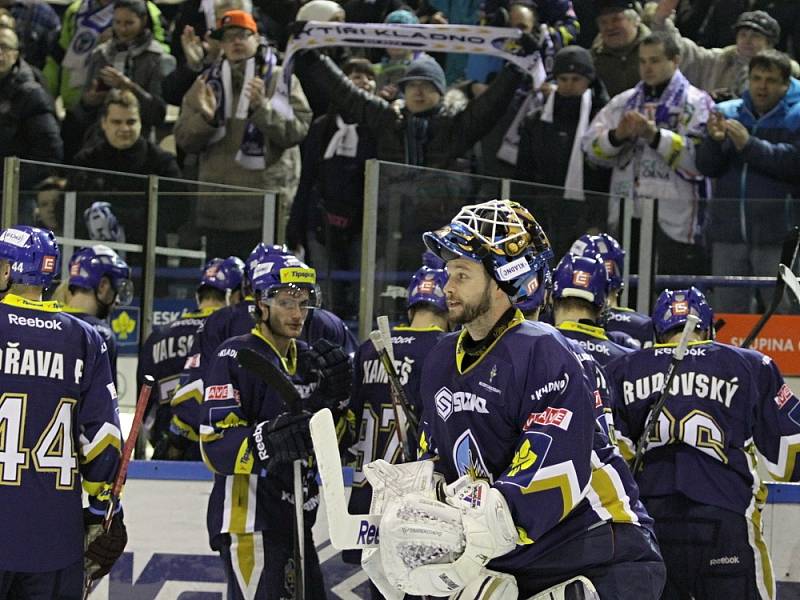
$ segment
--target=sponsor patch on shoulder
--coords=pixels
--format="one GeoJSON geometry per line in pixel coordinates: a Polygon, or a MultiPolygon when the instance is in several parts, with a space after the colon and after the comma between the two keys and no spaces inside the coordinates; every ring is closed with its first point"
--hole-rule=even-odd
{"type": "Polygon", "coordinates": [[[116,400],[118,398],[118,394],[117,393],[116,388],[113,382],[106,384],[109,393],[112,400],[116,400]]]}
{"type": "Polygon", "coordinates": [[[777,393],[774,399],[779,409],[782,409],[785,405],[793,396],[792,392],[788,385],[784,383],[777,393]]]}
{"type": "Polygon", "coordinates": [[[201,355],[199,352],[188,357],[187,358],[184,365],[184,369],[188,369],[197,368],[200,366],[200,359],[201,355]]]}

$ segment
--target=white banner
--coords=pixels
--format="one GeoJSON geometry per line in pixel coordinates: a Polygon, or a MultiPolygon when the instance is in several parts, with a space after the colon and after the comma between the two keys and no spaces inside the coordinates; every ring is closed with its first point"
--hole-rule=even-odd
{"type": "Polygon", "coordinates": [[[534,78],[534,89],[538,89],[547,77],[538,51],[524,56],[519,41],[522,33],[519,29],[461,25],[422,25],[320,22],[310,21],[289,40],[283,62],[283,76],[272,99],[273,107],[286,118],[292,118],[293,114],[289,101],[289,93],[293,56],[299,50],[322,48],[328,46],[403,48],[413,51],[450,52],[487,55],[501,58],[515,64],[534,78]]]}

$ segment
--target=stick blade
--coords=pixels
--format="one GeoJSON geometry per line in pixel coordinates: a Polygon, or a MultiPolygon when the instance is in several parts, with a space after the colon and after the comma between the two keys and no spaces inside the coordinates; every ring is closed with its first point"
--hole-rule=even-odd
{"type": "Polygon", "coordinates": [[[331,543],[337,550],[377,547],[380,515],[352,515],[348,513],[341,464],[335,427],[331,411],[326,408],[315,413],[310,420],[310,430],[318,469],[322,482],[321,493],[324,499],[331,543]]]}
{"type": "Polygon", "coordinates": [[[800,302],[800,283],[796,275],[784,264],[780,264],[780,271],[781,277],[787,287],[792,293],[799,304],[800,302]]]}
{"type": "Polygon", "coordinates": [[[280,396],[293,414],[297,413],[300,409],[301,397],[294,385],[280,368],[261,354],[249,348],[242,348],[237,353],[237,361],[243,368],[252,373],[271,386],[280,396]]]}

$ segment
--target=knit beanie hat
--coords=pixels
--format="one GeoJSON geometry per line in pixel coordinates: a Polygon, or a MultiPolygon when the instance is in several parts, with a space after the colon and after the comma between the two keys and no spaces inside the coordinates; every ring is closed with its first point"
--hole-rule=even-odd
{"type": "Polygon", "coordinates": [[[398,9],[388,14],[385,19],[385,23],[394,24],[419,24],[419,20],[417,16],[409,10],[403,9],[398,9]]]}
{"type": "Polygon", "coordinates": [[[443,96],[446,91],[446,81],[444,73],[440,65],[434,60],[430,58],[421,58],[412,62],[408,68],[404,76],[397,82],[403,91],[406,83],[413,80],[423,80],[428,81],[433,84],[437,91],[443,96]]]}
{"type": "Polygon", "coordinates": [[[553,70],[553,76],[556,77],[561,74],[574,73],[584,76],[591,81],[595,80],[596,75],[592,57],[589,51],[579,46],[567,46],[558,51],[555,56],[553,70]]]}

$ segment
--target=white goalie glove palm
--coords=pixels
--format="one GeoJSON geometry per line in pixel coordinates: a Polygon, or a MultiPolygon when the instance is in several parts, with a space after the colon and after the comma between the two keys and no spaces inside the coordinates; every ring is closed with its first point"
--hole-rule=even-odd
{"type": "Polygon", "coordinates": [[[386,579],[396,589],[408,594],[436,596],[448,596],[463,588],[480,575],[482,567],[492,559],[510,552],[516,545],[517,533],[506,502],[501,493],[483,481],[473,481],[463,478],[447,488],[444,503],[423,494],[414,493],[395,498],[387,502],[381,524],[380,555],[386,579]]]}

